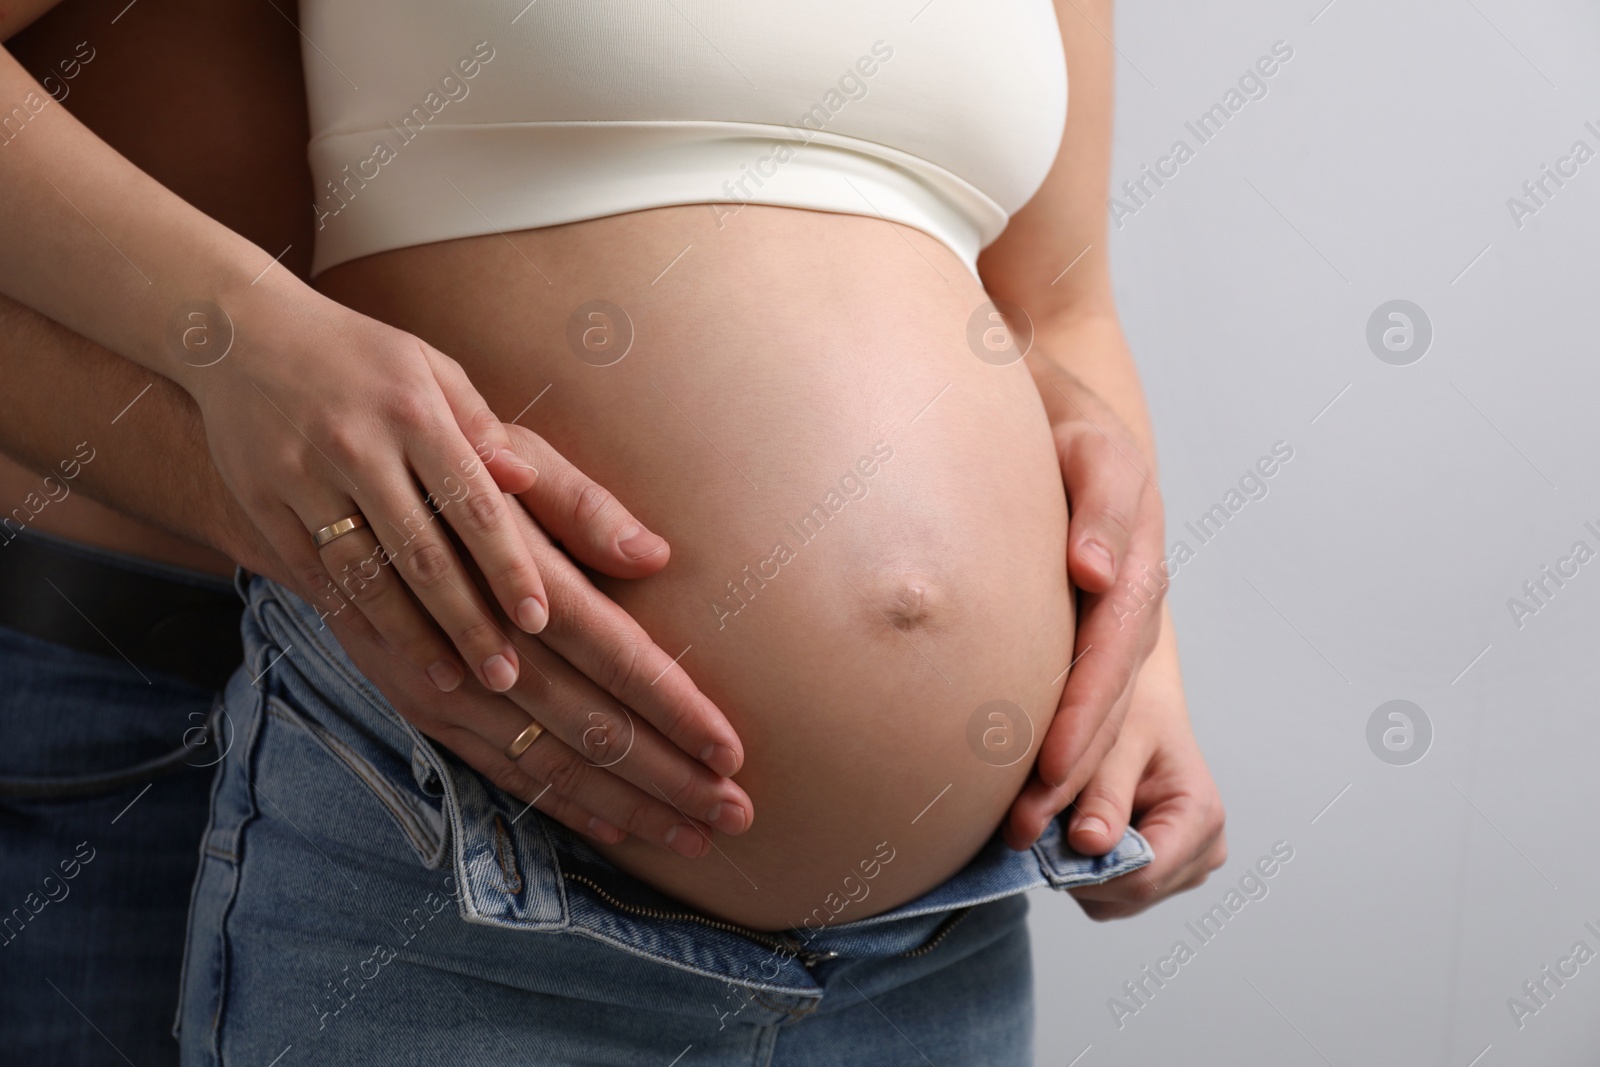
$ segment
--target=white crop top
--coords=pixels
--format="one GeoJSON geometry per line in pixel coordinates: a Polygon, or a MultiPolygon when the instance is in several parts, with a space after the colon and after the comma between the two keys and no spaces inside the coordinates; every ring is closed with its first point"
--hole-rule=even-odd
{"type": "Polygon", "coordinates": [[[1066,116],[1066,74],[1055,16],[1048,0],[732,0],[303,0],[301,7],[317,223],[313,272],[371,253],[462,237],[529,229],[669,205],[708,204],[720,214],[750,203],[879,216],[924,230],[952,248],[969,265],[1040,186],[1057,152],[1066,116]]]}

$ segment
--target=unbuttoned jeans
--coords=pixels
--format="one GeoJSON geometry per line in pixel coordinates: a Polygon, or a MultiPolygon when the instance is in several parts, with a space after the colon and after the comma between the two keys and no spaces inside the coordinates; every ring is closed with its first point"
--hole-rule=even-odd
{"type": "Polygon", "coordinates": [[[185,1064],[364,1065],[490,1063],[643,1065],[1030,1064],[1033,1020],[1025,890],[1047,885],[1060,890],[1117,877],[1151,861],[1148,844],[1131,830],[1107,857],[1085,857],[1068,850],[1058,821],[1030,851],[1012,852],[996,836],[965,869],[916,900],[867,919],[775,934],[747,931],[694,912],[616,869],[580,837],[496,788],[408,725],[345,657],[312,608],[269,580],[250,582],[244,628],[246,662],[225,695],[234,742],[217,780],[190,921],[180,1031],[185,1064]]]}

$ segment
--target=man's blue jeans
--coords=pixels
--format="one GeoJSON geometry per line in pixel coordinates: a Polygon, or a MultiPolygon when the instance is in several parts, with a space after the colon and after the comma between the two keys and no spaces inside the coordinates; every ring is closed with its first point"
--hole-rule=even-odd
{"type": "Polygon", "coordinates": [[[230,683],[225,702],[235,740],[218,778],[191,919],[181,1031],[185,1064],[363,1065],[489,1063],[647,1065],[794,1064],[1029,1064],[1034,1024],[1024,890],[1047,884],[1059,890],[1116,876],[1150,861],[1148,845],[1132,831],[1108,857],[1084,858],[1066,849],[1057,823],[1030,852],[1012,853],[997,838],[964,870],[923,897],[881,915],[811,931],[752,936],[695,914],[615,869],[579,837],[492,786],[408,726],[345,658],[312,609],[271,582],[251,583],[244,625],[246,664],[230,683]]]}
{"type": "Polygon", "coordinates": [[[197,743],[219,695],[155,670],[141,674],[111,652],[100,657],[0,627],[0,1010],[0,1061],[20,1064],[89,1065],[129,1060],[144,1067],[178,1063],[178,1048],[170,1031],[177,1004],[185,925],[217,752],[197,743]]]}

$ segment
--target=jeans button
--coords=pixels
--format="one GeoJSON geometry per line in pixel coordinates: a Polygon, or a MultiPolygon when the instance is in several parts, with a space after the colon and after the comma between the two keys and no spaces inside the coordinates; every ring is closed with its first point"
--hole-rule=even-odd
{"type": "Polygon", "coordinates": [[[421,746],[414,746],[411,755],[411,771],[417,784],[425,794],[434,797],[443,796],[443,785],[434,761],[429,753],[425,753],[421,746]]]}

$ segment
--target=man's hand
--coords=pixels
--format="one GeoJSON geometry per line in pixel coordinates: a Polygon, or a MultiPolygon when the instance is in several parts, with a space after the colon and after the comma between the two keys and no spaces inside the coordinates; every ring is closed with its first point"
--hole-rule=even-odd
{"type": "Polygon", "coordinates": [[[439,693],[422,672],[381,648],[371,628],[328,615],[327,620],[351,660],[408,722],[455,754],[492,783],[577,832],[612,845],[630,834],[695,859],[709,851],[709,823],[726,833],[740,833],[751,824],[753,810],[747,795],[732,781],[716,776],[668,742],[646,723],[623,712],[615,702],[558,657],[506,625],[519,652],[538,668],[525,671],[509,694],[497,694],[472,681],[450,693],[439,693]],[[530,711],[547,728],[515,762],[503,750],[529,722],[530,711]]]}
{"type": "Polygon", "coordinates": [[[1080,595],[1073,663],[1057,711],[1038,753],[1035,774],[1012,808],[1004,831],[1008,842],[1015,849],[1029,848],[1054,816],[1073,799],[1118,740],[1139,670],[1156,642],[1167,581],[1162,566],[1165,515],[1150,463],[1122,421],[1083,383],[1052,360],[1029,360],[1049,417],[1070,510],[1066,564],[1080,595]]]}
{"type": "Polygon", "coordinates": [[[1105,854],[1119,839],[1131,819],[1150,844],[1156,856],[1152,865],[1102,884],[1071,891],[1090,918],[1104,920],[1134,915],[1175,894],[1196,887],[1226,861],[1223,805],[1188,722],[1170,624],[1163,629],[1161,642],[1139,676],[1120,738],[1077,799],[1068,829],[1068,841],[1075,850],[1088,855],[1105,854]]]}

